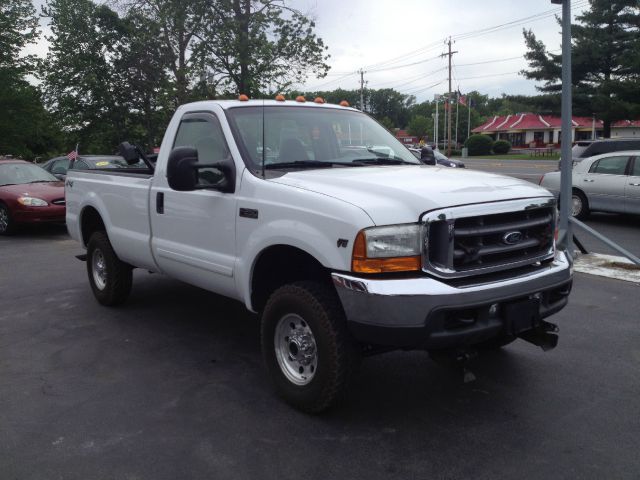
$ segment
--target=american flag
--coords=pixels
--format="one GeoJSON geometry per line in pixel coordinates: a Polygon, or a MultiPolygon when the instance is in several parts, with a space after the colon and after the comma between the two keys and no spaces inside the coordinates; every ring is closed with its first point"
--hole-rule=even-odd
{"type": "Polygon", "coordinates": [[[69,160],[76,160],[78,156],[78,147],[77,145],[75,150],[73,150],[66,155],[69,160]]]}

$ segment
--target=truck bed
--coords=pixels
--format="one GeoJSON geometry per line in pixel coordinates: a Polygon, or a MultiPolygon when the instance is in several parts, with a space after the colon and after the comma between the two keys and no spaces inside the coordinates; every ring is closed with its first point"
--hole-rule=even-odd
{"type": "Polygon", "coordinates": [[[86,245],[89,238],[83,238],[80,228],[80,216],[87,213],[90,209],[95,209],[103,220],[107,229],[111,243],[119,258],[135,266],[157,272],[157,266],[152,256],[150,246],[149,194],[153,173],[147,169],[129,169],[123,170],[101,169],[99,170],[70,170],[66,180],[65,188],[67,203],[67,223],[71,236],[86,245]]]}

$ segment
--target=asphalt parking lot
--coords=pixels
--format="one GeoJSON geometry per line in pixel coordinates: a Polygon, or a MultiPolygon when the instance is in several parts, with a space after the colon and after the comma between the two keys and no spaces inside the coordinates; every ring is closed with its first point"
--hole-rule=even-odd
{"type": "Polygon", "coordinates": [[[28,231],[0,241],[0,479],[283,479],[376,478],[483,479],[510,478],[543,479],[639,479],[638,440],[640,436],[640,285],[578,274],[569,306],[553,319],[561,328],[559,348],[547,353],[520,341],[500,351],[479,357],[470,365],[478,380],[464,384],[459,373],[431,361],[425,352],[394,352],[365,360],[349,400],[340,408],[322,416],[308,416],[293,410],[275,398],[260,360],[257,319],[235,302],[160,276],[136,271],[131,301],[119,308],[109,309],[95,303],[87,282],[84,264],[73,257],[81,252],[61,228],[28,231]]]}

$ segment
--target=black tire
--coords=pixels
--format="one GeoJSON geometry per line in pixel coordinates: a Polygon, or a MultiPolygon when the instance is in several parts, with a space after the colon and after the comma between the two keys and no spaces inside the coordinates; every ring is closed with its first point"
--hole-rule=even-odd
{"type": "Polygon", "coordinates": [[[514,342],[518,338],[511,335],[501,334],[474,346],[479,349],[484,350],[497,350],[514,342]]]}
{"type": "Polygon", "coordinates": [[[284,400],[299,410],[309,413],[319,413],[335,405],[344,398],[354,371],[359,361],[359,354],[346,326],[346,319],[336,294],[327,286],[314,282],[302,281],[280,287],[270,296],[261,315],[261,341],[264,360],[268,371],[277,392],[284,400]],[[297,326],[309,327],[315,347],[315,371],[312,364],[304,367],[307,379],[297,379],[301,384],[292,379],[298,364],[288,354],[302,352],[302,348],[292,350],[293,335],[300,330],[289,330],[289,338],[280,327],[293,329],[293,323],[288,323],[291,318],[296,319],[297,326]],[[288,348],[286,355],[283,351],[284,346],[288,348]],[[293,367],[294,373],[285,366],[293,367]],[[276,336],[277,329],[282,335],[276,336]],[[278,358],[277,349],[280,353],[280,361],[278,358]]]}
{"type": "Polygon", "coordinates": [[[572,201],[571,208],[572,214],[576,219],[581,220],[585,219],[589,216],[590,212],[589,207],[588,200],[584,194],[580,191],[574,189],[572,193],[572,201]]]}
{"type": "Polygon", "coordinates": [[[0,202],[0,235],[11,235],[15,229],[15,225],[11,217],[10,211],[6,205],[0,202]]]}
{"type": "Polygon", "coordinates": [[[87,270],[90,284],[94,295],[100,304],[107,306],[113,306],[123,303],[129,295],[132,287],[132,267],[119,259],[112,248],[107,235],[105,231],[99,231],[92,234],[88,243],[87,270]]]}

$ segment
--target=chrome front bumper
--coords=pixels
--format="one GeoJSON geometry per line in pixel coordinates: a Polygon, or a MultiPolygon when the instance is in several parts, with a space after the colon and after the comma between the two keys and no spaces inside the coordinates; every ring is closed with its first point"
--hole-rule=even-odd
{"type": "Polygon", "coordinates": [[[506,312],[514,310],[503,307],[517,301],[530,299],[539,305],[538,318],[542,319],[560,310],[566,305],[572,279],[572,266],[564,252],[558,252],[554,260],[534,269],[505,278],[506,272],[501,279],[475,283],[452,283],[430,277],[404,278],[365,278],[339,273],[332,273],[332,279],[342,303],[350,329],[357,340],[362,342],[400,347],[421,346],[428,348],[443,348],[478,343],[497,335],[507,327],[506,312]]]}

